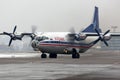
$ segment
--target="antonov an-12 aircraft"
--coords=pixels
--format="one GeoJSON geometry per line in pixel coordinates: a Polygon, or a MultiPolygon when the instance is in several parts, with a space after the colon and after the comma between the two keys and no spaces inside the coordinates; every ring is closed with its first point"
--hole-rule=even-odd
{"type": "Polygon", "coordinates": [[[32,42],[32,47],[35,49],[37,49],[41,51],[42,52],[41,57],[41,58],[45,58],[47,57],[46,53],[49,53],[49,58],[57,58],[57,54],[72,54],[72,58],[80,58],[80,54],[78,53],[83,53],[89,49],[93,46],[99,41],[100,41],[100,40],[104,42],[106,46],[108,46],[107,39],[108,41],[111,37],[109,33],[111,31],[109,30],[104,33],[105,34],[101,33],[101,29],[99,27],[99,20],[98,11],[98,7],[95,7],[95,9],[93,21],[88,27],[81,32],[79,33],[75,33],[74,30],[71,32],[45,32],[41,33],[41,35],[35,37],[35,38],[32,42]]]}
{"type": "Polygon", "coordinates": [[[21,40],[24,35],[29,35],[32,39],[31,46],[32,46],[34,50],[38,50],[42,52],[41,57],[42,58],[47,58],[47,53],[49,54],[49,58],[57,58],[57,54],[71,54],[72,56],[72,58],[80,58],[80,54],[78,53],[83,53],[85,52],[93,46],[99,41],[103,41],[107,47],[108,45],[107,41],[110,40],[111,37],[110,30],[108,30],[104,33],[102,33],[100,28],[99,27],[99,22],[98,7],[95,7],[95,9],[92,23],[86,28],[82,31],[78,33],[77,33],[73,30],[70,32],[41,32],[39,35],[35,35],[34,33],[22,33],[22,34],[18,36],[17,34],[17,37],[14,33],[16,29],[16,25],[13,31],[13,33],[9,33],[5,32],[2,33],[11,37],[9,44],[10,47],[10,45],[12,41],[12,40],[16,40],[17,39],[21,40]]]}

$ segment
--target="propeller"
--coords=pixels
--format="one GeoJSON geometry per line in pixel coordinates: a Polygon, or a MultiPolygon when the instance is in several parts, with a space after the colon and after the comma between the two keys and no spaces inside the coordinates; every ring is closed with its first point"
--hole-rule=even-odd
{"type": "MultiPolygon", "coordinates": [[[[72,27],[70,30],[70,34],[68,34],[68,40],[69,40],[74,42],[75,40],[79,41],[80,40],[85,40],[79,36],[81,36],[81,31],[78,33],[76,33],[74,28],[72,27]]],[[[84,36],[85,36],[85,35],[84,34],[84,36]]]]}
{"type": "Polygon", "coordinates": [[[106,40],[104,39],[105,35],[109,33],[110,31],[111,30],[107,30],[103,35],[99,33],[99,32],[96,28],[95,30],[99,37],[97,41],[97,43],[100,39],[103,43],[104,42],[105,45],[108,46],[109,46],[106,40]]]}
{"type": "Polygon", "coordinates": [[[32,33],[35,33],[37,28],[35,25],[32,25],[31,29],[32,27],[32,33]]]}
{"type": "Polygon", "coordinates": [[[73,34],[75,34],[75,31],[74,27],[71,27],[69,31],[73,34]]]}
{"type": "Polygon", "coordinates": [[[12,40],[15,40],[16,38],[15,32],[17,27],[16,25],[13,30],[13,33],[3,32],[3,34],[10,36],[10,40],[8,46],[10,46],[12,42],[12,40]]]}
{"type": "Polygon", "coordinates": [[[35,33],[37,28],[34,24],[31,28],[32,29],[32,33],[30,37],[31,37],[32,41],[36,36],[35,33]]]}
{"type": "Polygon", "coordinates": [[[75,33],[76,35],[75,30],[72,26],[69,30],[70,33],[66,36],[67,40],[71,42],[74,42],[75,38],[75,33]]]}
{"type": "Polygon", "coordinates": [[[31,28],[32,29],[32,33],[23,33],[19,35],[15,35],[15,33],[17,28],[16,24],[15,26],[12,33],[4,32],[2,33],[9,36],[10,36],[10,40],[8,46],[10,46],[13,40],[22,40],[22,37],[25,35],[29,35],[31,37],[32,41],[36,36],[35,34],[37,27],[33,25],[31,28]]]}

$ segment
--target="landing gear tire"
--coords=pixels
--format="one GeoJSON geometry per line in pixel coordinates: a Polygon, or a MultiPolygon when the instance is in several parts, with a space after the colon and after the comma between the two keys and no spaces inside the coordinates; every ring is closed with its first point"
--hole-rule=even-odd
{"type": "Polygon", "coordinates": [[[78,53],[77,53],[76,49],[73,48],[72,53],[72,57],[73,59],[77,59],[80,58],[80,54],[78,53]]]}
{"type": "Polygon", "coordinates": [[[41,58],[47,58],[47,55],[44,53],[42,53],[41,56],[41,58]]]}
{"type": "Polygon", "coordinates": [[[57,54],[50,53],[49,56],[49,58],[57,58],[57,54]]]}
{"type": "Polygon", "coordinates": [[[81,57],[80,56],[79,53],[73,53],[72,56],[73,59],[77,59],[81,57]]]}

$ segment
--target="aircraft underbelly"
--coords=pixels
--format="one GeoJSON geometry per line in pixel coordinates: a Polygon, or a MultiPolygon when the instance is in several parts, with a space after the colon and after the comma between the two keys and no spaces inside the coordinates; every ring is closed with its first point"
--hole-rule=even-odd
{"type": "MultiPolygon", "coordinates": [[[[66,51],[71,52],[74,47],[70,47],[62,46],[45,46],[41,45],[43,46],[39,46],[39,50],[44,53],[49,53],[62,54],[72,54],[70,53],[66,53],[65,50],[68,50],[66,51]]],[[[79,53],[83,53],[89,49],[83,48],[78,48],[76,49],[79,53]]]]}
{"type": "Polygon", "coordinates": [[[64,53],[64,49],[67,47],[61,46],[39,46],[39,50],[44,53],[52,53],[63,54],[64,53]]]}

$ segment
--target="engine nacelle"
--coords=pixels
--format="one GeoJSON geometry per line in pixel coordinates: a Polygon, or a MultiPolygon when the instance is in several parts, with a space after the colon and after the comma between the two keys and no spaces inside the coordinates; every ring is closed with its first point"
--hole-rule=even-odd
{"type": "Polygon", "coordinates": [[[111,34],[108,34],[104,36],[104,39],[107,41],[111,39],[111,34]]]}
{"type": "Polygon", "coordinates": [[[79,33],[81,34],[77,34],[76,33],[75,38],[77,41],[84,40],[85,40],[87,36],[85,35],[87,34],[79,33]]]}

